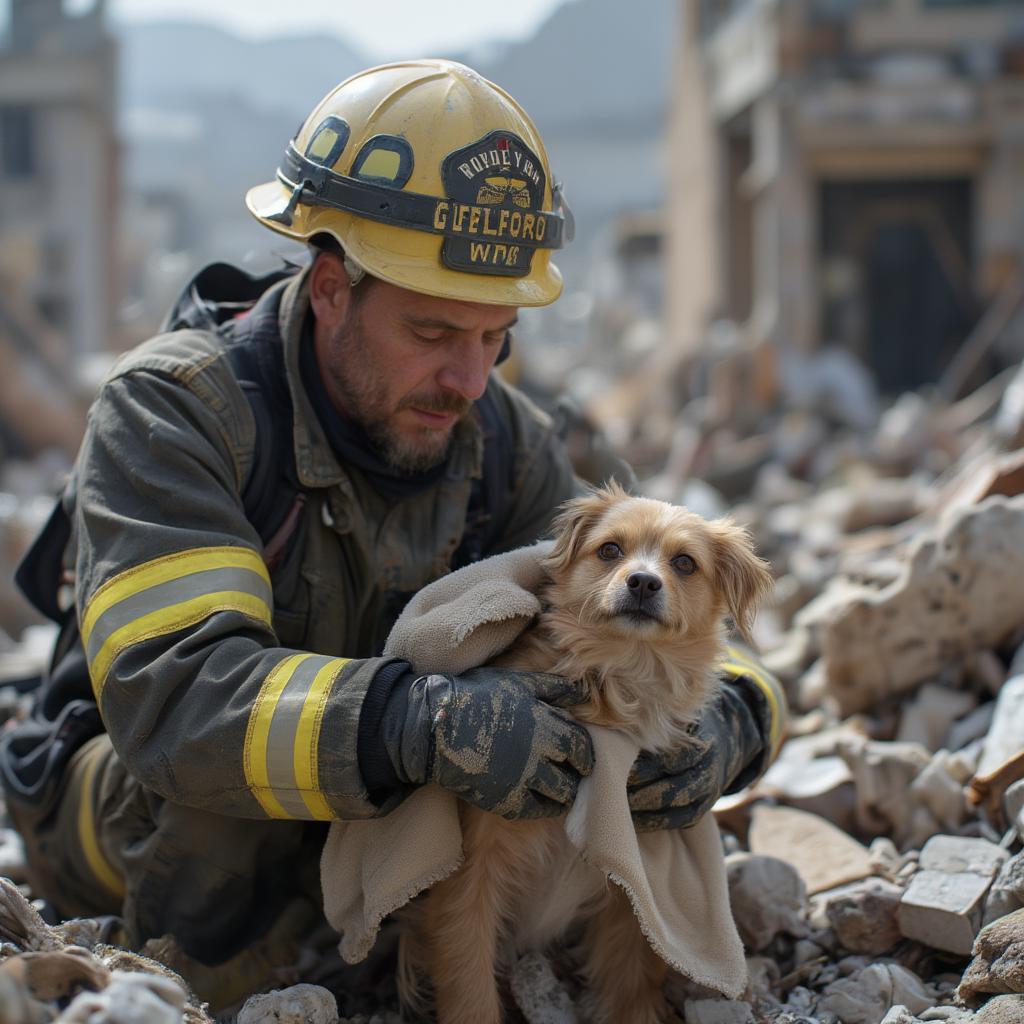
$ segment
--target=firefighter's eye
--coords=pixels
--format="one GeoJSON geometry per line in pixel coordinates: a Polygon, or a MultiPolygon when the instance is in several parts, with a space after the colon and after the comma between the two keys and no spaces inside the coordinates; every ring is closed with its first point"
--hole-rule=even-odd
{"type": "Polygon", "coordinates": [[[609,561],[618,559],[623,555],[620,546],[613,542],[604,542],[598,549],[597,553],[599,558],[609,561]]]}

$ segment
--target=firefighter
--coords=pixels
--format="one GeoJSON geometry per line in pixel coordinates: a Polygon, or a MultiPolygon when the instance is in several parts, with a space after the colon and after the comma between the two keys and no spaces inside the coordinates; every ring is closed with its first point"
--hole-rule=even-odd
{"type": "MultiPolygon", "coordinates": [[[[552,303],[563,286],[551,253],[566,242],[571,222],[538,131],[511,96],[459,63],[425,59],[371,68],[343,82],[319,103],[288,145],[274,180],[248,191],[247,208],[266,227],[310,246],[309,266],[259,281],[221,264],[198,274],[160,334],[121,358],[99,390],[72,480],[19,579],[63,625],[31,719],[4,735],[0,759],[10,811],[27,844],[33,887],[61,916],[119,914],[132,947],[165,935],[174,939],[185,975],[216,1008],[252,992],[271,964],[287,963],[319,918],[318,861],[327,821],[386,815],[416,786],[435,781],[475,805],[517,817],[558,814],[568,809],[593,757],[587,732],[558,710],[582,698],[574,680],[484,667],[447,680],[446,714],[431,717],[409,694],[416,680],[407,663],[380,656],[388,629],[411,594],[457,566],[542,537],[557,506],[581,488],[550,418],[490,370],[507,351],[518,308],[552,303]],[[489,754],[470,768],[447,757],[469,735],[489,754]],[[73,604],[58,601],[60,582],[73,584],[73,604]]],[[[755,663],[734,664],[699,730],[708,743],[665,758],[640,757],[629,794],[639,828],[671,828],[695,822],[721,794],[759,776],[778,743],[784,711],[777,689],[755,663]]]]}

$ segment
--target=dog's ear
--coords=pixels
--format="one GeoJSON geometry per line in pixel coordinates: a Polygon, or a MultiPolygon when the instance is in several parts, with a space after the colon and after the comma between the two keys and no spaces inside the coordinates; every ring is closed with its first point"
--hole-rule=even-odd
{"type": "Polygon", "coordinates": [[[618,499],[618,495],[613,488],[601,488],[581,497],[571,499],[563,504],[553,521],[552,532],[555,542],[552,552],[544,563],[549,572],[556,574],[564,570],[577,558],[590,528],[596,524],[612,502],[618,499]]]}
{"type": "Polygon", "coordinates": [[[737,630],[746,641],[751,642],[750,632],[758,606],[772,589],[773,579],[768,564],[755,554],[750,536],[747,530],[728,519],[721,519],[709,523],[714,551],[714,580],[737,630]]]}

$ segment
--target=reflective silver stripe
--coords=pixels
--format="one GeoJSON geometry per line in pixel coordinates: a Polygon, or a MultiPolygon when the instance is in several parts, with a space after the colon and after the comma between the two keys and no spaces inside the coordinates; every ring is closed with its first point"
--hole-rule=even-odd
{"type": "Polygon", "coordinates": [[[343,662],[339,659],[313,655],[301,662],[294,671],[277,700],[267,737],[266,769],[269,787],[283,809],[293,818],[307,819],[312,816],[302,795],[303,789],[296,777],[295,764],[297,735],[307,696],[318,672],[333,662],[340,668],[343,662]]]}
{"type": "Polygon", "coordinates": [[[272,608],[272,591],[266,581],[256,572],[238,566],[195,571],[179,578],[160,583],[134,594],[111,606],[96,619],[88,639],[86,652],[89,663],[93,663],[104,644],[115,631],[149,614],[204,595],[222,592],[241,592],[253,596],[272,608]]]}

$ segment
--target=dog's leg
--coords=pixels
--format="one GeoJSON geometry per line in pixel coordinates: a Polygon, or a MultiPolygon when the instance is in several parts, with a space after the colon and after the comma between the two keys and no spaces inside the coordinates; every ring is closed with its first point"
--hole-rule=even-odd
{"type": "Polygon", "coordinates": [[[620,1024],[625,1021],[635,1024],[660,1024],[668,1019],[668,1006],[662,991],[668,968],[646,942],[628,899],[619,887],[610,883],[608,898],[586,923],[583,941],[588,994],[587,999],[588,1019],[595,1024],[620,1024]]]}
{"type": "Polygon", "coordinates": [[[433,887],[427,897],[425,911],[429,968],[434,988],[439,1024],[500,1024],[503,1014],[497,979],[499,941],[517,885],[518,865],[508,834],[509,825],[501,818],[464,806],[462,816],[466,862],[455,875],[433,887]]]}

